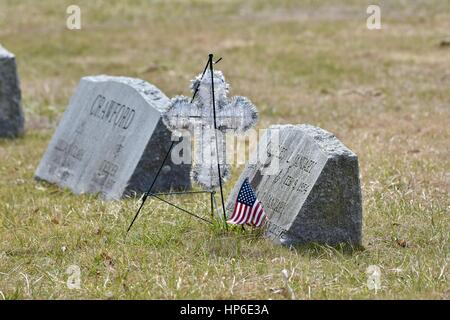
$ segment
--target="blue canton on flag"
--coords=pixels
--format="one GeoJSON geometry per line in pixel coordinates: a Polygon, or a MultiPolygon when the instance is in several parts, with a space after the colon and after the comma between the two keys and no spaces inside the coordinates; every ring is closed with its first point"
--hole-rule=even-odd
{"type": "Polygon", "coordinates": [[[260,203],[255,194],[247,178],[246,178],[243,183],[240,189],[236,202],[235,208],[230,218],[226,223],[233,224],[245,224],[252,225],[256,227],[259,227],[265,219],[266,215],[263,208],[260,203]]]}

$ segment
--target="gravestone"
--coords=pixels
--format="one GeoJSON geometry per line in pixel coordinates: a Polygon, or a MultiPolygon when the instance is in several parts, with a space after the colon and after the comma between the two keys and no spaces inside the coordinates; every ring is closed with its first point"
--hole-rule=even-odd
{"type": "Polygon", "coordinates": [[[238,191],[244,179],[248,178],[268,217],[266,235],[276,242],[288,245],[303,244],[312,242],[333,245],[344,243],[355,245],[361,244],[362,230],[362,206],[358,160],[357,156],[340,142],[334,135],[320,128],[309,125],[277,125],[270,127],[262,138],[257,150],[252,155],[228,199],[227,206],[228,215],[232,213],[238,191]],[[258,158],[258,153],[267,156],[258,158]]]}
{"type": "Polygon", "coordinates": [[[0,45],[0,137],[4,137],[11,138],[16,137],[22,134],[24,130],[24,118],[21,103],[21,95],[20,84],[17,71],[15,56],[0,45]]]}
{"type": "MultiPolygon", "coordinates": [[[[100,193],[104,199],[117,199],[124,196],[143,193],[149,187],[171,144],[171,133],[162,122],[161,116],[168,106],[169,100],[158,88],[140,79],[100,75],[82,78],[35,173],[36,178],[70,188],[75,194],[88,193],[100,193]]],[[[174,165],[169,156],[152,191],[184,190],[190,188],[190,164],[174,165]]]]}

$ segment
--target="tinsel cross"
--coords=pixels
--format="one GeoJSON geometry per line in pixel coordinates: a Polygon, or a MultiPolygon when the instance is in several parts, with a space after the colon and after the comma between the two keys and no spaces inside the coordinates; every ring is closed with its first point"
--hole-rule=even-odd
{"type": "Polygon", "coordinates": [[[217,167],[217,161],[219,161],[222,179],[226,180],[230,175],[230,166],[227,162],[226,151],[226,133],[242,134],[256,124],[258,117],[258,113],[256,108],[249,99],[241,96],[236,96],[229,99],[227,95],[229,88],[221,71],[213,71],[214,91],[214,99],[216,110],[216,116],[217,132],[214,131],[213,102],[211,71],[207,70],[204,75],[200,74],[191,81],[191,90],[198,93],[193,100],[185,96],[177,96],[171,99],[170,106],[163,116],[163,122],[175,135],[183,135],[183,131],[189,131],[194,137],[194,155],[191,178],[205,190],[214,191],[219,185],[219,177],[217,167]],[[216,149],[216,138],[218,147],[216,149]]]}

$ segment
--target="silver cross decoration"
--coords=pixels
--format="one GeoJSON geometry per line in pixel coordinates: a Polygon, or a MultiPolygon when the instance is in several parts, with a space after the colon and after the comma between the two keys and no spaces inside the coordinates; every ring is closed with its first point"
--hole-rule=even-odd
{"type": "Polygon", "coordinates": [[[227,95],[229,88],[221,71],[213,71],[214,99],[216,110],[217,133],[214,129],[211,71],[207,70],[204,75],[200,74],[191,81],[191,90],[198,93],[193,100],[185,96],[177,96],[172,98],[168,109],[163,116],[163,122],[174,134],[180,136],[186,130],[194,135],[194,155],[191,178],[205,190],[214,191],[219,185],[217,162],[219,160],[222,179],[226,180],[230,175],[230,166],[227,162],[225,133],[231,133],[238,134],[247,131],[256,124],[258,117],[257,109],[246,97],[236,96],[228,100],[227,95]]]}

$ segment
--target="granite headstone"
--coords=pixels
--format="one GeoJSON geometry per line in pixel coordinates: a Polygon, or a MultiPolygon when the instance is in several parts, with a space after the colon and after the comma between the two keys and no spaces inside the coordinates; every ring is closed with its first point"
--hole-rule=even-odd
{"type": "Polygon", "coordinates": [[[24,117],[21,105],[21,92],[16,63],[15,56],[0,45],[0,137],[14,138],[22,134],[24,130],[24,117]]]}
{"type": "MultiPolygon", "coordinates": [[[[161,116],[168,106],[169,100],[158,88],[140,79],[100,75],[82,78],[37,169],[34,177],[72,189],[75,194],[88,193],[99,193],[106,199],[117,199],[127,195],[139,194],[146,191],[161,164],[171,144],[171,134],[162,122],[161,116]]],[[[152,191],[186,190],[190,188],[190,165],[184,164],[176,165],[171,162],[171,157],[169,157],[152,191]]]]}
{"type": "Polygon", "coordinates": [[[309,125],[276,125],[270,127],[262,138],[260,144],[242,173],[227,202],[227,211],[229,215],[233,210],[239,188],[245,178],[248,178],[268,217],[266,236],[277,242],[288,245],[311,243],[320,243],[334,245],[341,243],[356,245],[361,244],[362,230],[362,206],[358,160],[357,156],[345,146],[332,134],[320,128],[309,125]],[[267,156],[261,160],[261,149],[267,156]],[[269,175],[265,173],[265,168],[271,168],[269,175]],[[278,147],[272,148],[277,143],[278,147]]]}

